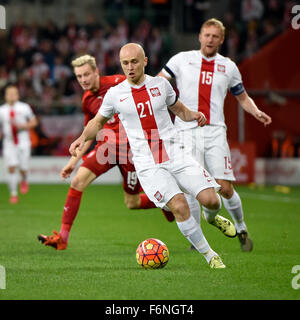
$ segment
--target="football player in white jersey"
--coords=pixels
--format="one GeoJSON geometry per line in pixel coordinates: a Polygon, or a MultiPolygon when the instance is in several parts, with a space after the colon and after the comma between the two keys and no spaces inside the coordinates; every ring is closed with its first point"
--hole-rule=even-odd
{"type": "Polygon", "coordinates": [[[26,103],[19,101],[19,95],[18,88],[14,85],[8,85],[5,90],[5,102],[7,102],[0,107],[0,125],[2,126],[3,144],[3,154],[4,162],[8,170],[8,184],[10,192],[10,203],[14,204],[18,202],[18,191],[17,191],[19,180],[19,172],[21,176],[20,190],[23,195],[28,192],[27,174],[30,155],[31,153],[31,143],[29,134],[29,130],[35,127],[38,123],[37,119],[29,105],[26,103]]]}
{"type": "MultiPolygon", "coordinates": [[[[221,21],[214,19],[209,19],[202,26],[199,34],[200,50],[181,52],[172,57],[158,75],[170,80],[175,78],[181,101],[192,110],[203,112],[207,119],[207,125],[201,129],[196,122],[184,122],[179,117],[175,117],[175,126],[180,132],[181,140],[185,147],[191,150],[195,159],[207,169],[221,187],[220,192],[224,206],[234,221],[241,247],[243,251],[252,251],[253,243],[248,234],[247,227],[245,223],[241,200],[232,183],[235,179],[232,168],[230,150],[228,146],[224,118],[224,100],[228,90],[234,95],[244,110],[252,115],[266,126],[271,123],[271,118],[257,107],[255,103],[248,95],[243,85],[240,72],[234,62],[218,53],[218,49],[224,41],[225,29],[221,21]]],[[[200,208],[194,200],[187,196],[188,202],[192,213],[198,222],[200,221],[200,208]]],[[[206,221],[211,222],[206,209],[202,208],[206,221]]]]}
{"type": "Polygon", "coordinates": [[[224,268],[225,266],[218,254],[211,249],[201,230],[200,226],[190,214],[189,208],[182,190],[192,195],[206,208],[213,223],[226,235],[232,237],[236,235],[235,226],[228,220],[216,214],[221,209],[221,201],[219,196],[216,192],[220,187],[206,170],[196,161],[182,149],[177,136],[177,132],[168,113],[168,108],[184,121],[196,121],[198,126],[203,126],[206,120],[202,112],[194,111],[187,108],[177,97],[175,92],[167,80],[160,77],[152,77],[145,75],[144,70],[148,62],[143,49],[139,44],[129,43],[121,48],[120,57],[121,65],[127,79],[118,85],[108,90],[98,114],[88,123],[80,137],[71,144],[70,153],[75,157],[77,153],[77,148],[81,149],[86,141],[94,138],[103,125],[114,113],[118,113],[120,119],[126,131],[133,155],[133,159],[138,177],[143,189],[151,201],[155,203],[157,207],[163,208],[167,207],[173,212],[179,229],[195,248],[201,253],[212,268],[224,268]]]}

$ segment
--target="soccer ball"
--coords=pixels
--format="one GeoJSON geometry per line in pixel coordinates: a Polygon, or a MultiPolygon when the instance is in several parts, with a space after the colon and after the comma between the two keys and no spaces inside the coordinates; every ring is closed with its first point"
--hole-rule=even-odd
{"type": "Polygon", "coordinates": [[[143,267],[147,269],[155,269],[162,268],[166,265],[169,260],[169,252],[167,247],[162,241],[153,238],[149,238],[140,243],[136,251],[136,259],[138,264],[143,267]]]}

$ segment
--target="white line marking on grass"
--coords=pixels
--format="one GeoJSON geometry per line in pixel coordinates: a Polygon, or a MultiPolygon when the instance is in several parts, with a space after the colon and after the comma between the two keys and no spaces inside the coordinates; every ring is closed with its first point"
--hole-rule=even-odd
{"type": "Polygon", "coordinates": [[[297,199],[289,197],[283,197],[270,195],[253,193],[239,192],[240,196],[245,198],[261,200],[268,201],[277,202],[296,203],[300,203],[300,199],[297,199]]]}

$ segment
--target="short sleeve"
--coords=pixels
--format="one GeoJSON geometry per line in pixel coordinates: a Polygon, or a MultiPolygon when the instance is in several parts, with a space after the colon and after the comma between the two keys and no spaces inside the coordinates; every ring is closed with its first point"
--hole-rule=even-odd
{"type": "Polygon", "coordinates": [[[166,79],[162,79],[164,80],[166,95],[166,104],[167,106],[171,106],[175,104],[177,100],[177,96],[176,93],[170,83],[166,79]]]}
{"type": "Polygon", "coordinates": [[[238,95],[244,92],[245,90],[242,81],[241,75],[239,70],[235,63],[232,63],[232,68],[229,87],[230,87],[230,92],[234,95],[238,95]]]}
{"type": "Polygon", "coordinates": [[[103,100],[103,102],[98,112],[99,113],[104,117],[109,119],[117,112],[114,107],[114,101],[113,97],[112,88],[108,90],[103,100]]]}
{"type": "Polygon", "coordinates": [[[29,120],[33,119],[35,116],[33,112],[31,107],[29,106],[31,105],[25,104],[26,108],[26,118],[29,120]]]}
{"type": "Polygon", "coordinates": [[[170,58],[170,59],[161,71],[168,77],[176,78],[177,77],[179,72],[179,68],[181,64],[180,62],[181,60],[181,53],[179,53],[170,58]]]}

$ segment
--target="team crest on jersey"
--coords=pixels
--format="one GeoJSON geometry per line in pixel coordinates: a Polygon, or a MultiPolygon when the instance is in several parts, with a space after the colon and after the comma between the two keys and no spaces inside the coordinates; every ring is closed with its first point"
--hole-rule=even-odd
{"type": "Polygon", "coordinates": [[[159,90],[160,89],[156,87],[154,88],[150,88],[151,95],[154,97],[161,96],[161,94],[159,90]]]}
{"type": "Polygon", "coordinates": [[[225,73],[226,69],[225,70],[225,65],[222,65],[218,64],[217,66],[217,70],[218,72],[222,72],[225,73]]]}
{"type": "Polygon", "coordinates": [[[156,201],[161,201],[162,200],[162,196],[160,192],[158,190],[154,195],[154,197],[158,200],[156,201]]]}

